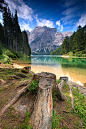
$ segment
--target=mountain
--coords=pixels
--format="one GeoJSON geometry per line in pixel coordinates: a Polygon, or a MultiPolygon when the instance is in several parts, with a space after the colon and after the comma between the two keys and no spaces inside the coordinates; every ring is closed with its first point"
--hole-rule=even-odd
{"type": "Polygon", "coordinates": [[[71,36],[72,34],[72,32],[60,33],[62,32],[57,32],[57,29],[55,28],[50,28],[45,26],[41,27],[42,26],[38,26],[36,27],[30,32],[27,31],[29,42],[31,48],[32,54],[49,54],[60,46],[62,45],[60,44],[62,44],[65,37],[67,36],[71,36]]]}

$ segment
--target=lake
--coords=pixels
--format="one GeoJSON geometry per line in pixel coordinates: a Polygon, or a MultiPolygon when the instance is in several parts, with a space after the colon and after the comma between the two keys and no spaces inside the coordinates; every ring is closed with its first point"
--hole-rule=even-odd
{"type": "Polygon", "coordinates": [[[60,76],[67,76],[70,78],[68,79],[76,83],[86,87],[86,58],[64,58],[60,56],[54,55],[32,55],[31,58],[31,62],[30,64],[30,59],[24,60],[22,60],[22,64],[26,66],[28,65],[31,66],[31,70],[36,73],[44,71],[42,72],[50,72],[56,74],[57,79],[59,79],[60,76]]]}

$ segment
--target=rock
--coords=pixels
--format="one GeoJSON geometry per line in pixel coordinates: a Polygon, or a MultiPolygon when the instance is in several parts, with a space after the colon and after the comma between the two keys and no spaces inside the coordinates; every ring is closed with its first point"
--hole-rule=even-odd
{"type": "Polygon", "coordinates": [[[50,52],[55,50],[56,49],[62,44],[65,37],[68,36],[70,36],[74,33],[70,32],[64,32],[66,33],[57,32],[57,29],[55,28],[50,28],[46,26],[38,26],[36,27],[30,32],[27,31],[28,38],[30,45],[32,53],[34,52],[35,53],[50,54],[50,52]]]}

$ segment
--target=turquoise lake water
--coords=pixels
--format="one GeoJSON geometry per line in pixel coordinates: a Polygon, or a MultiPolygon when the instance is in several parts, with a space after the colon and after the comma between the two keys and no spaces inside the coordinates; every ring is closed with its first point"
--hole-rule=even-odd
{"type": "Polygon", "coordinates": [[[83,86],[86,86],[86,58],[64,58],[60,56],[54,55],[32,55],[31,57],[31,61],[30,59],[25,60],[27,61],[23,60],[22,59],[22,63],[26,65],[30,65],[31,66],[31,70],[36,73],[38,72],[42,72],[42,71],[46,72],[50,72],[56,74],[57,78],[57,79],[61,76],[67,76],[70,78],[68,79],[79,84],[83,86]]]}

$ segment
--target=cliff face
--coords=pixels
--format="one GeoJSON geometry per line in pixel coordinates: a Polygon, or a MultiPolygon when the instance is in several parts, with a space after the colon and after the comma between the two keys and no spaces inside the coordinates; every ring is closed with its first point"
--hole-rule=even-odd
{"type": "Polygon", "coordinates": [[[35,55],[35,53],[42,54],[50,54],[50,52],[51,52],[58,48],[62,43],[65,37],[68,36],[72,35],[72,32],[67,32],[62,34],[61,32],[57,32],[57,29],[55,28],[50,28],[45,26],[43,27],[38,26],[34,28],[31,32],[30,34],[27,30],[27,32],[29,40],[29,42],[31,49],[33,55],[33,51],[35,55]]]}

